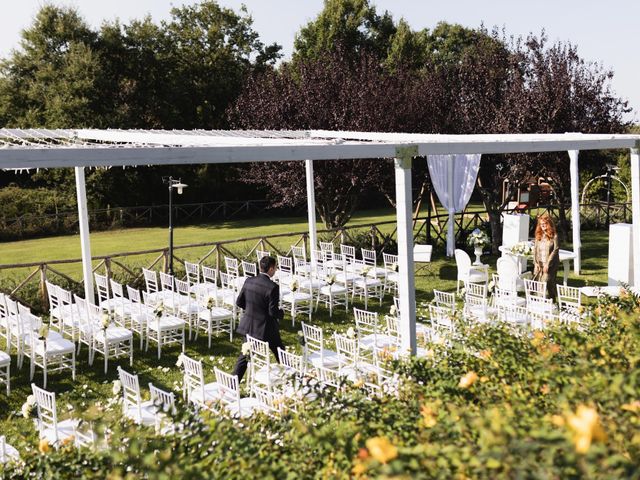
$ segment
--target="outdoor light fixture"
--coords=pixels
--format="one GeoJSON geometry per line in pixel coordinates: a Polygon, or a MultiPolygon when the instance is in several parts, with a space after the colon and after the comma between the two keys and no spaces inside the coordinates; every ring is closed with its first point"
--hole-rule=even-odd
{"type": "Polygon", "coordinates": [[[175,189],[180,196],[183,192],[183,191],[188,185],[181,182],[181,179],[175,179],[171,176],[167,177],[161,177],[164,184],[168,185],[169,195],[169,202],[168,206],[169,212],[169,234],[168,267],[168,272],[170,275],[174,275],[173,268],[173,205],[172,201],[173,197],[173,190],[175,189]]]}

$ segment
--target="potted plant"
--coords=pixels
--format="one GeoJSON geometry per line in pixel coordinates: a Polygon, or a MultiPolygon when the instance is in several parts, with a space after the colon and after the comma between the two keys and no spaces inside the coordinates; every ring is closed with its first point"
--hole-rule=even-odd
{"type": "Polygon", "coordinates": [[[490,243],[490,240],[487,234],[483,231],[477,228],[472,231],[467,240],[468,245],[474,247],[474,253],[476,256],[475,265],[482,265],[481,256],[483,252],[484,247],[490,243]]]}

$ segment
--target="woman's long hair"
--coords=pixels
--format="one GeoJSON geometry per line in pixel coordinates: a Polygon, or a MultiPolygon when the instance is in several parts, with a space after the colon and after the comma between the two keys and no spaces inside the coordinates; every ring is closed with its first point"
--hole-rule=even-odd
{"type": "Polygon", "coordinates": [[[535,232],[535,237],[536,241],[541,240],[544,235],[544,233],[541,227],[541,222],[546,222],[548,226],[547,233],[549,239],[553,239],[556,235],[556,228],[554,223],[552,219],[548,214],[540,215],[537,220],[537,224],[535,232]]]}

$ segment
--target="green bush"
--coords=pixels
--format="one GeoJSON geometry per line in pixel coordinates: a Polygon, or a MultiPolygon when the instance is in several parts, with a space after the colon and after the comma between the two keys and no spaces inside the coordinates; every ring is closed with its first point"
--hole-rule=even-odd
{"type": "Polygon", "coordinates": [[[298,412],[274,419],[263,415],[239,421],[210,414],[194,415],[182,407],[178,434],[157,438],[151,430],[118,421],[120,406],[86,410],[101,431],[111,430],[108,447],[96,451],[68,448],[40,453],[33,433],[19,445],[25,464],[6,468],[7,478],[348,478],[352,476],[390,478],[600,478],[615,479],[640,477],[640,331],[638,299],[626,293],[618,300],[604,298],[584,312],[584,326],[551,325],[546,330],[523,334],[502,325],[480,325],[464,328],[449,347],[430,345],[424,357],[394,364],[404,382],[397,396],[370,397],[353,385],[340,392],[329,389],[318,391],[318,399],[298,412]]]}

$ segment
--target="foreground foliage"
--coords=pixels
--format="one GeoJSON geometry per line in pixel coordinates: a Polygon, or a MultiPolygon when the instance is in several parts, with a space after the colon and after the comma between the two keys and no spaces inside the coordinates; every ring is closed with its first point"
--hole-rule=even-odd
{"type": "Polygon", "coordinates": [[[620,300],[602,299],[588,313],[587,326],[583,329],[558,325],[526,335],[515,334],[504,326],[483,326],[466,329],[450,348],[434,344],[425,357],[395,365],[405,381],[397,397],[370,398],[361,390],[351,386],[341,393],[330,390],[321,391],[318,399],[301,412],[276,419],[261,416],[240,422],[207,414],[197,416],[186,413],[177,420],[183,430],[174,436],[156,437],[151,431],[114,421],[119,407],[106,407],[104,412],[87,411],[111,439],[106,450],[95,452],[68,447],[43,453],[33,446],[22,455],[26,463],[4,472],[8,478],[137,478],[142,474],[151,478],[313,478],[379,477],[428,478],[639,478],[640,452],[640,329],[638,300],[627,294],[620,300]]]}

